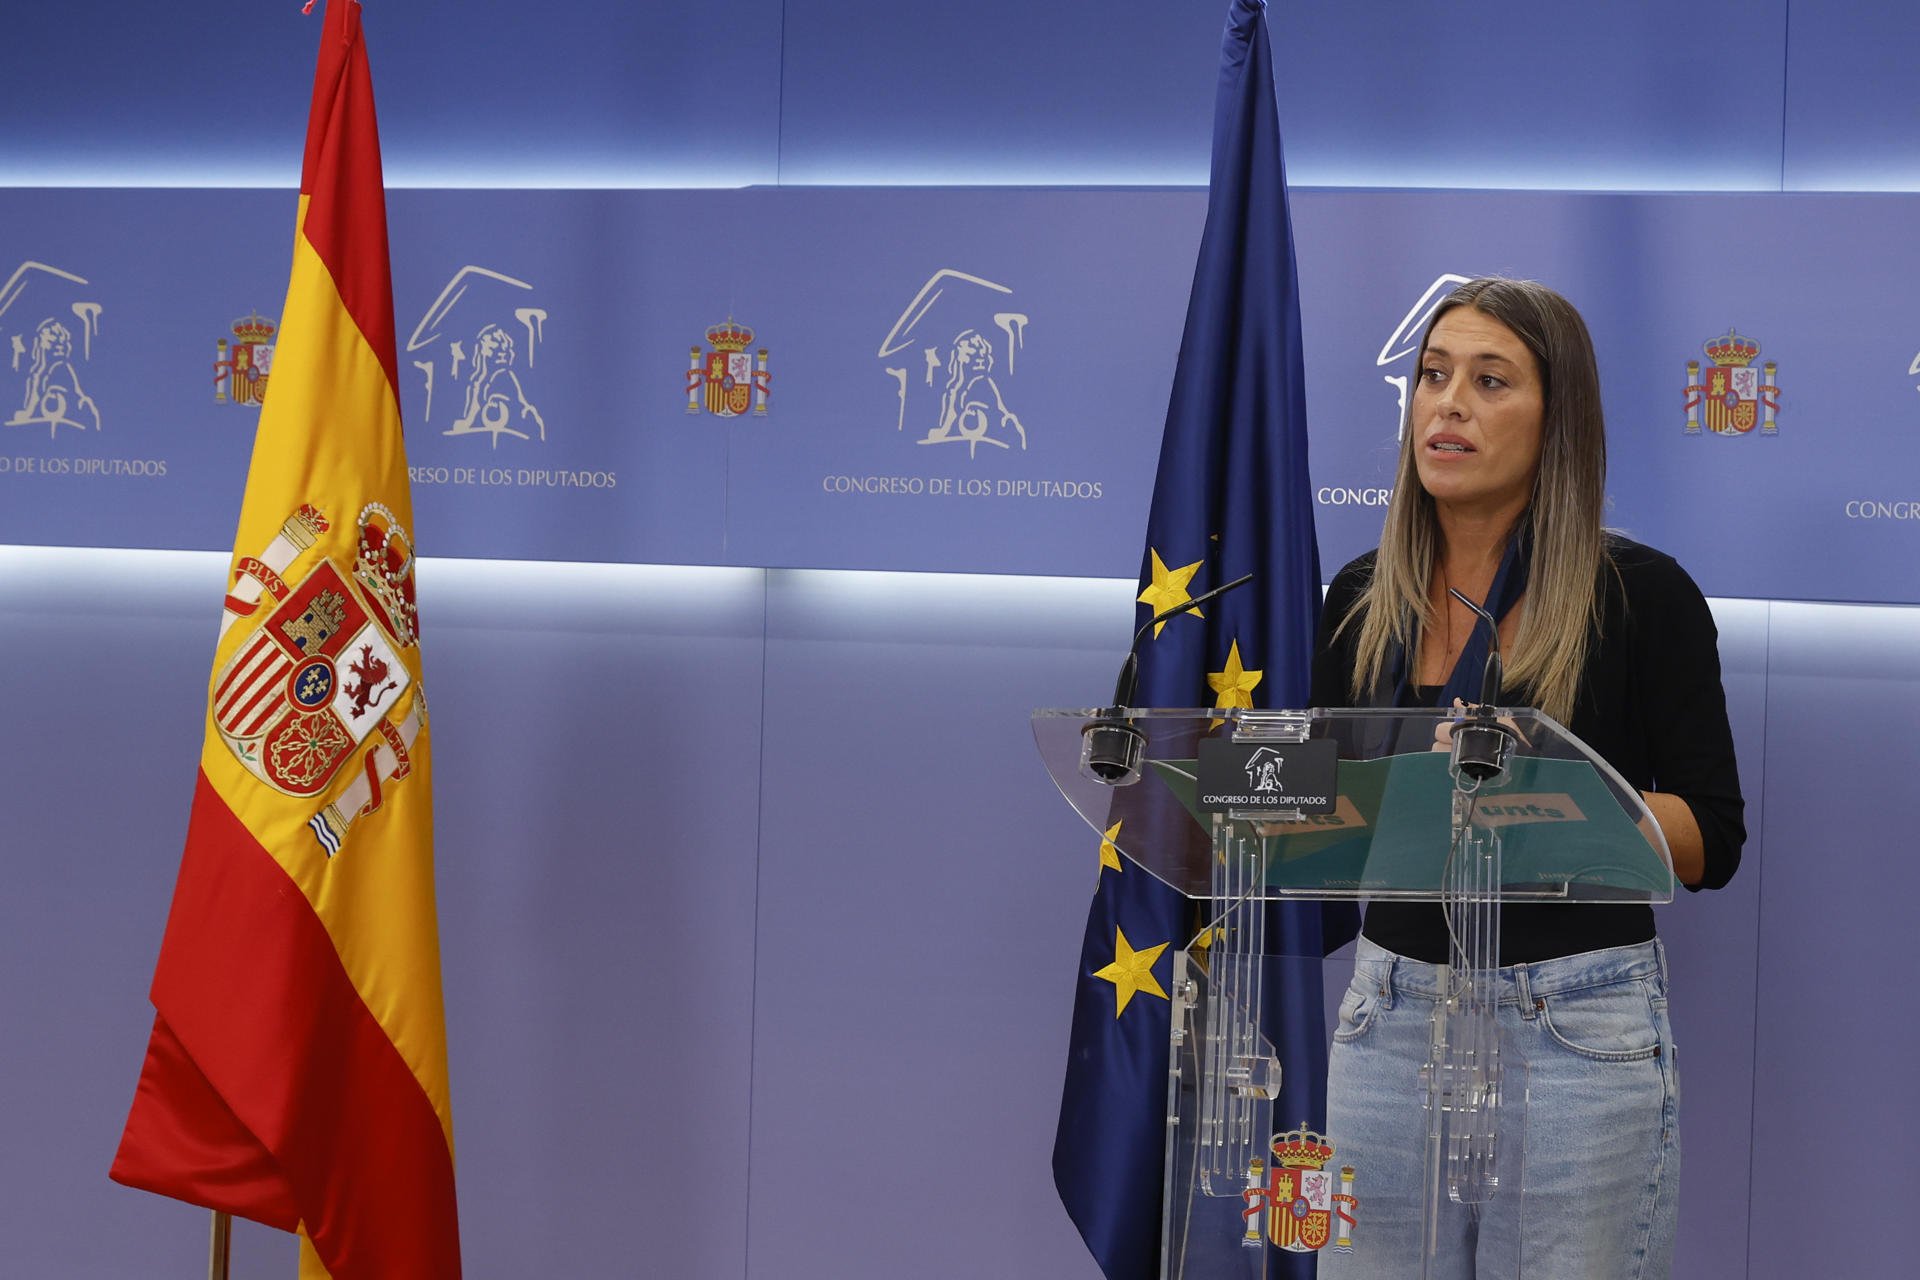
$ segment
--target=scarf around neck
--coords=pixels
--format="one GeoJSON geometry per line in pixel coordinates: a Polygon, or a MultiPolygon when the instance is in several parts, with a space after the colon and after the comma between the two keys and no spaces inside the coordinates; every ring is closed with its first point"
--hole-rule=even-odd
{"type": "MultiPolygon", "coordinates": [[[[1525,522],[1508,541],[1483,606],[1496,620],[1503,620],[1527,590],[1532,548],[1530,526],[1525,522]]],[[[1436,705],[1442,708],[1451,707],[1456,698],[1471,706],[1479,702],[1490,643],[1488,628],[1477,618],[1441,690],[1436,705]]],[[[1412,666],[1403,646],[1396,646],[1387,669],[1391,698],[1380,705],[1401,706],[1410,704],[1412,666]]]]}

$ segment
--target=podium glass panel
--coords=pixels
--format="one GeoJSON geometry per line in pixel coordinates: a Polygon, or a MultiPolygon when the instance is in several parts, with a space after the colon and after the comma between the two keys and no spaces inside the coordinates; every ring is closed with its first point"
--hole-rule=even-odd
{"type": "MultiPolygon", "coordinates": [[[[1516,1247],[1479,1259],[1476,1276],[1549,1276],[1550,1259],[1525,1259],[1529,1068],[1518,1038],[1502,1035],[1499,1007],[1520,1007],[1497,966],[1502,902],[1652,903],[1670,902],[1675,887],[1667,845],[1639,793],[1556,722],[1533,710],[1480,708],[1469,711],[1074,710],[1035,713],[1036,742],[1063,796],[1126,857],[1195,901],[1193,937],[1174,958],[1162,1259],[1163,1280],[1241,1280],[1285,1273],[1284,1254],[1320,1254],[1322,1275],[1424,1276],[1464,1207],[1516,1247]],[[1433,967],[1424,1027],[1393,1018],[1406,1069],[1391,1098],[1354,1100],[1336,1078],[1334,1118],[1324,1134],[1278,1108],[1283,1083],[1314,1078],[1317,1063],[1282,1061],[1269,1030],[1292,1013],[1285,993],[1322,987],[1321,956],[1295,954],[1271,915],[1281,902],[1366,899],[1433,900],[1446,915],[1450,963],[1433,967]],[[1368,1180],[1367,1144],[1394,1177],[1368,1180]],[[1336,1130],[1343,1122],[1367,1133],[1356,1142],[1336,1130]]],[[[1378,1007],[1393,1004],[1384,980],[1375,994],[1368,979],[1327,1000],[1342,1016],[1321,1029],[1336,1061],[1351,1061],[1378,1007]]]]}
{"type": "MultiPolygon", "coordinates": [[[[1251,964],[1209,957],[1209,948],[1189,949],[1175,955],[1161,1275],[1166,1280],[1260,1280],[1289,1273],[1279,1254],[1319,1255],[1319,1275],[1424,1276],[1439,1197],[1473,1204],[1477,1213],[1500,1213],[1500,1233],[1525,1237],[1526,1060],[1508,1056],[1496,1071],[1505,1100],[1475,1099],[1491,1133],[1475,1135],[1472,1124],[1449,1126],[1450,1111],[1434,1112],[1435,1098],[1412,1081],[1397,1113],[1382,1115],[1372,1129],[1404,1125],[1400,1139],[1421,1170],[1416,1187],[1382,1187],[1374,1149],[1355,1144],[1336,1122],[1319,1131],[1304,1116],[1281,1114],[1276,1098],[1285,1069],[1260,1027],[1276,994],[1322,981],[1320,956],[1259,956],[1260,982],[1249,982],[1251,964]],[[1480,1161],[1470,1178],[1457,1176],[1463,1163],[1480,1161]]],[[[1483,1277],[1526,1275],[1516,1253],[1511,1262],[1484,1260],[1475,1275],[1483,1277]]],[[[1343,1004],[1337,990],[1328,993],[1329,1011],[1343,1004]]],[[[1410,1061],[1413,1070],[1430,1070],[1430,1059],[1410,1061]]]]}
{"type": "Polygon", "coordinates": [[[1433,747],[1471,719],[1464,711],[1316,710],[1289,713],[1236,710],[1128,710],[1122,720],[1145,738],[1138,779],[1116,787],[1091,776],[1080,767],[1085,727],[1106,713],[1083,709],[1039,711],[1032,717],[1037,746],[1064,798],[1099,832],[1121,823],[1114,845],[1134,862],[1191,898],[1213,896],[1215,836],[1253,842],[1263,854],[1260,883],[1241,886],[1252,897],[1441,899],[1457,825],[1499,838],[1503,900],[1663,903],[1673,900],[1674,882],[1666,844],[1638,792],[1561,725],[1534,709],[1499,709],[1496,720],[1514,736],[1505,774],[1468,789],[1453,777],[1449,752],[1433,747]],[[1272,735],[1334,742],[1339,760],[1334,810],[1327,814],[1206,812],[1198,802],[1194,767],[1202,741],[1272,735]]]}

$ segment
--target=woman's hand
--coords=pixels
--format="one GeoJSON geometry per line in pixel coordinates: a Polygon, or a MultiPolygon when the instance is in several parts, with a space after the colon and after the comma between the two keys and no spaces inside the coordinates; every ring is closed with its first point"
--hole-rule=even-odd
{"type": "MultiPolygon", "coordinates": [[[[1434,742],[1431,749],[1437,751],[1451,751],[1456,726],[1464,720],[1471,709],[1461,698],[1455,698],[1451,709],[1456,713],[1453,717],[1441,720],[1436,724],[1434,742]]],[[[1496,721],[1508,730],[1520,746],[1525,747],[1532,745],[1512,716],[1501,715],[1496,721]]]]}

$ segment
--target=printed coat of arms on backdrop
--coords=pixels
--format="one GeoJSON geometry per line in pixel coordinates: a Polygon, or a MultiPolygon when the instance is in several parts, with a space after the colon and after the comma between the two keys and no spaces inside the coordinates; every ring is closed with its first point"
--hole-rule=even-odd
{"type": "Polygon", "coordinates": [[[756,416],[767,415],[770,393],[769,351],[764,346],[752,354],[747,351],[756,335],[752,329],[731,319],[705,330],[710,349],[692,345],[685,384],[687,413],[696,414],[703,410],[720,417],[743,416],[750,410],[756,416]]]}
{"type": "Polygon", "coordinates": [[[240,558],[236,593],[228,598],[227,613],[235,619],[257,617],[257,626],[218,673],[211,696],[214,725],[234,757],[255,777],[285,795],[306,798],[325,791],[368,737],[376,732],[391,752],[367,754],[365,777],[356,777],[341,799],[319,811],[309,824],[327,855],[335,854],[353,820],[380,807],[382,783],[406,777],[412,743],[424,718],[424,700],[416,694],[410,712],[397,722],[387,716],[413,681],[402,652],[418,642],[413,555],[408,539],[384,506],[371,502],[360,512],[358,549],[351,567],[322,559],[293,583],[280,574],[329,527],[327,517],[311,505],[296,511],[262,555],[240,558]]]}
{"type": "Polygon", "coordinates": [[[1731,330],[1702,344],[1710,363],[1703,369],[1698,360],[1687,362],[1688,385],[1685,390],[1686,434],[1695,435],[1705,432],[1722,435],[1745,435],[1758,428],[1761,435],[1777,435],[1776,415],[1779,408],[1780,387],[1776,384],[1777,363],[1769,360],[1757,369],[1753,363],[1761,348],[1759,342],[1731,330]]]}
{"type": "Polygon", "coordinates": [[[439,433],[446,436],[486,435],[497,450],[503,436],[522,441],[547,440],[547,422],[533,397],[532,382],[548,316],[529,281],[469,263],[457,270],[419,319],[402,352],[419,373],[425,402],[419,420],[424,424],[449,423],[439,433]]]}
{"type": "MultiPolygon", "coordinates": [[[[1384,342],[1376,358],[1376,368],[1384,370],[1402,362],[1410,363],[1419,350],[1428,325],[1437,309],[1458,286],[1469,282],[1472,277],[1456,273],[1444,272],[1439,274],[1414,302],[1391,335],[1384,342]]],[[[1394,427],[1396,441],[1404,430],[1410,375],[1381,373],[1382,381],[1396,392],[1394,427]]]]}
{"type": "Polygon", "coordinates": [[[273,357],[276,325],[253,312],[246,317],[235,321],[231,327],[231,340],[224,337],[217,341],[214,369],[215,401],[258,407],[264,400],[273,357]]]}
{"type": "Polygon", "coordinates": [[[85,277],[38,261],[24,261],[0,285],[0,351],[5,350],[5,368],[17,380],[9,398],[15,402],[10,414],[0,402],[0,427],[47,426],[51,437],[58,439],[60,427],[99,431],[102,425],[99,404],[83,389],[80,369],[91,362],[104,306],[88,296],[93,288],[85,277]]]}
{"type": "Polygon", "coordinates": [[[1324,1136],[1302,1128],[1273,1135],[1271,1147],[1274,1161],[1270,1172],[1256,1159],[1250,1164],[1243,1216],[1247,1221],[1243,1245],[1262,1248],[1261,1219],[1265,1215],[1266,1241],[1289,1252],[1311,1253],[1331,1244],[1335,1252],[1352,1252],[1352,1234],[1357,1222],[1358,1200],[1354,1195],[1355,1169],[1343,1165],[1336,1173],[1326,1168],[1336,1149],[1324,1136]]]}
{"type": "Polygon", "coordinates": [[[1024,451],[1028,446],[1027,426],[1008,399],[1019,353],[1024,349],[1030,316],[1014,308],[1012,287],[949,267],[934,272],[907,304],[876,350],[886,375],[895,381],[899,406],[895,431],[905,434],[910,420],[927,428],[917,445],[964,444],[972,460],[981,445],[1024,451]]]}

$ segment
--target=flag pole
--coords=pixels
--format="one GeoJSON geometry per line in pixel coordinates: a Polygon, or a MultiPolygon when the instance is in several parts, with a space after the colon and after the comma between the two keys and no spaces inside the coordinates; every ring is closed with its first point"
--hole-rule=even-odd
{"type": "Polygon", "coordinates": [[[231,1214],[216,1210],[211,1216],[210,1246],[208,1280],[229,1280],[230,1247],[231,1241],[231,1214]]]}

